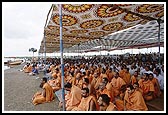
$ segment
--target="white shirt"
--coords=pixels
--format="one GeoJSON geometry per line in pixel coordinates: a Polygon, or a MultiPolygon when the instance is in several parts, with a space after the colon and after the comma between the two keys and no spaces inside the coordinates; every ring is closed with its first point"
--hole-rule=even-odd
{"type": "Polygon", "coordinates": [[[162,90],[164,90],[164,77],[163,76],[159,74],[158,77],[155,73],[154,77],[157,78],[160,86],[161,91],[162,90]]]}

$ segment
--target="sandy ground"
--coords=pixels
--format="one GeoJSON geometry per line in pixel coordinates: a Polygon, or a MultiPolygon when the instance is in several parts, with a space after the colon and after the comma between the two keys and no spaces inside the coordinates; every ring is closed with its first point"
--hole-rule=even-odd
{"type": "Polygon", "coordinates": [[[19,71],[23,66],[24,65],[21,65],[13,67],[10,69],[8,69],[4,71],[4,107],[4,111],[62,111],[62,109],[57,107],[59,102],[56,96],[53,102],[41,104],[34,106],[31,101],[31,99],[35,92],[36,92],[41,89],[39,88],[40,80],[43,76],[43,72],[38,75],[39,79],[35,79],[37,78],[34,76],[30,76],[26,73],[19,71]]]}
{"type": "MultiPolygon", "coordinates": [[[[58,102],[57,96],[53,101],[49,103],[45,103],[34,106],[31,101],[32,96],[39,90],[40,90],[39,86],[40,82],[40,79],[44,76],[42,72],[38,75],[39,79],[36,79],[37,76],[30,76],[26,73],[19,71],[23,66],[23,64],[21,65],[15,66],[10,69],[5,70],[4,73],[3,82],[4,80],[4,89],[2,93],[4,94],[2,99],[3,103],[2,111],[6,112],[10,112],[14,111],[19,112],[50,112],[59,112],[61,113],[63,109],[58,107],[58,106],[59,100],[58,102]]],[[[148,101],[148,105],[149,111],[163,111],[165,110],[164,105],[164,97],[162,94],[162,97],[149,102],[148,101]]]]}

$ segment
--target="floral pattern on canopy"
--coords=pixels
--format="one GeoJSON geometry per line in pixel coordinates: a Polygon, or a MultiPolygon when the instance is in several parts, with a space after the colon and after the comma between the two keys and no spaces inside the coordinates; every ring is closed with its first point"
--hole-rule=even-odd
{"type": "MultiPolygon", "coordinates": [[[[77,49],[83,51],[87,51],[92,50],[96,47],[101,45],[105,50],[113,50],[115,46],[115,48],[131,47],[135,46],[140,47],[146,45],[152,46],[152,43],[156,45],[157,40],[143,40],[152,37],[157,37],[157,19],[163,20],[164,14],[164,4],[140,4],[142,3],[136,4],[113,4],[111,1],[111,4],[62,4],[62,31],[63,35],[62,35],[64,51],[70,51],[75,52],[77,49]],[[131,30],[120,33],[117,33],[119,31],[123,31],[129,29],[131,30]],[[141,25],[142,29],[135,27],[137,25],[141,25]],[[111,35],[116,32],[117,34],[111,35]],[[148,29],[150,31],[145,31],[148,29]],[[138,35],[139,33],[139,39],[138,35]],[[143,38],[140,37],[143,36],[143,38]],[[152,23],[154,24],[149,24],[152,23]]],[[[46,52],[48,53],[59,52],[60,48],[60,35],[59,8],[59,4],[53,4],[51,16],[47,25],[44,31],[45,35],[41,42],[40,51],[42,54],[44,51],[44,46],[46,47],[46,52]],[[45,38],[46,45],[44,45],[44,38],[45,38]]],[[[161,25],[161,36],[165,36],[163,32],[164,28],[163,23],[161,25]]],[[[164,41],[163,37],[161,37],[161,45],[164,41]]]]}

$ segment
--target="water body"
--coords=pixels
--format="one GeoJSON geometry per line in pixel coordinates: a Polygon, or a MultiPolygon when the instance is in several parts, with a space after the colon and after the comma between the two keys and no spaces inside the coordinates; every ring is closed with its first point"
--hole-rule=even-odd
{"type": "Polygon", "coordinates": [[[4,65],[4,70],[10,69],[10,67],[6,65],[4,65]]]}

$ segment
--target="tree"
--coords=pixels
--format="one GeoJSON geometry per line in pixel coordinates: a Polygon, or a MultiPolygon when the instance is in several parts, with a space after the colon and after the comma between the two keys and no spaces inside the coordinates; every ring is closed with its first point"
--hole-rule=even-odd
{"type": "Polygon", "coordinates": [[[33,48],[31,48],[30,47],[29,52],[33,52],[33,63],[34,61],[34,52],[37,52],[37,49],[33,48]]]}

